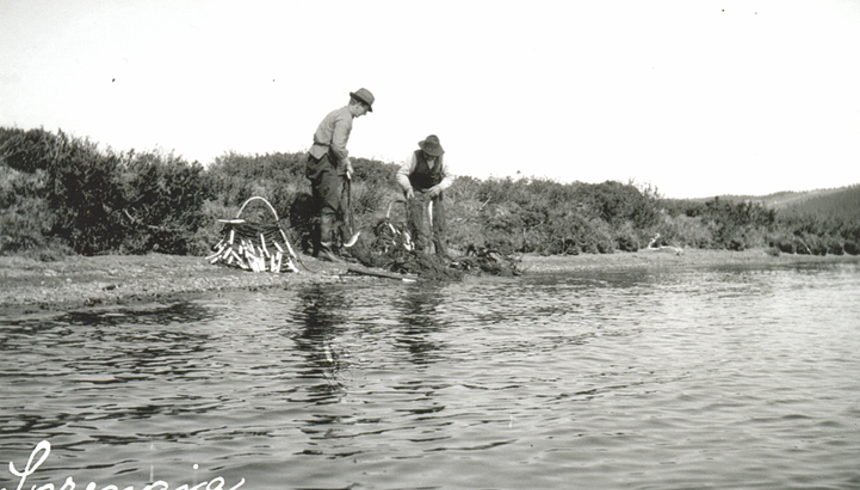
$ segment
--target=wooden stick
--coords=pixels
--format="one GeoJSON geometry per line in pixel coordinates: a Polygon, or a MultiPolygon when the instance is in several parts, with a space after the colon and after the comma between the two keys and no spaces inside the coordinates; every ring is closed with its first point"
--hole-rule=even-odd
{"type": "Polygon", "coordinates": [[[265,242],[265,238],[263,234],[261,232],[260,234],[261,244],[263,252],[266,256],[270,256],[269,255],[265,242]]]}
{"type": "Polygon", "coordinates": [[[294,258],[298,259],[298,257],[296,254],[288,241],[286,241],[285,244],[287,247],[289,254],[294,258]]]}
{"type": "Polygon", "coordinates": [[[350,265],[347,269],[348,272],[359,274],[368,275],[392,279],[401,280],[408,282],[413,282],[417,279],[413,276],[412,276],[383,271],[367,269],[356,265],[350,265]]]}
{"type": "Polygon", "coordinates": [[[282,229],[279,229],[280,233],[289,252],[292,257],[298,259],[298,257],[293,250],[285,233],[282,229]]]}
{"type": "Polygon", "coordinates": [[[244,262],[246,261],[240,261],[236,263],[244,270],[248,270],[249,268],[249,266],[244,262]]]}
{"type": "Polygon", "coordinates": [[[215,252],[206,257],[206,259],[212,261],[210,260],[219,256],[223,250],[223,244],[222,246],[218,248],[215,252]]]}

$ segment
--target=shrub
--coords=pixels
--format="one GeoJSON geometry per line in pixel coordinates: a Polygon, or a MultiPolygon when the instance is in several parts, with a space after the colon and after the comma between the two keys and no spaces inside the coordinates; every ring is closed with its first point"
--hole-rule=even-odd
{"type": "Polygon", "coordinates": [[[204,176],[202,166],[198,163],[190,164],[171,154],[160,154],[153,152],[138,153],[130,152],[118,170],[118,180],[122,196],[123,237],[117,248],[120,252],[138,254],[150,251],[173,254],[187,254],[199,249],[196,239],[197,232],[206,222],[203,206],[204,200],[212,198],[204,176]]]}
{"type": "Polygon", "coordinates": [[[734,203],[716,198],[711,201],[706,202],[702,214],[702,219],[708,222],[713,234],[713,246],[734,250],[742,250],[749,247],[761,246],[764,242],[764,235],[755,230],[771,227],[777,218],[774,210],[765,208],[761,203],[747,202],[734,203]]]}
{"type": "MultiPolygon", "coordinates": [[[[455,248],[460,248],[464,250],[470,245],[477,247],[485,247],[481,231],[482,225],[482,212],[487,203],[478,200],[478,190],[481,184],[478,180],[471,177],[458,176],[451,187],[446,191],[446,202],[448,235],[449,243],[455,248]]],[[[402,211],[402,205],[393,205],[392,210],[392,215],[401,222],[405,221],[405,215],[402,211]]]]}
{"type": "Polygon", "coordinates": [[[551,217],[549,225],[551,232],[549,236],[549,242],[546,247],[546,252],[550,254],[563,255],[577,255],[581,253],[600,253],[601,248],[607,248],[612,238],[605,235],[602,230],[594,226],[594,221],[589,220],[575,212],[558,213],[551,217]]]}
{"type": "Polygon", "coordinates": [[[52,219],[52,214],[43,200],[30,197],[21,197],[9,206],[4,206],[0,216],[0,253],[4,254],[25,252],[47,247],[51,242],[49,235],[52,219]]]}
{"type": "Polygon", "coordinates": [[[293,197],[300,192],[309,192],[310,186],[304,175],[306,154],[302,153],[292,154],[282,153],[248,156],[230,152],[216,158],[213,164],[208,167],[206,171],[212,193],[227,206],[240,206],[244,201],[253,196],[265,197],[271,203],[278,213],[286,215],[293,197]]]}
{"type": "Polygon", "coordinates": [[[51,162],[59,159],[68,142],[68,137],[63,133],[55,135],[42,129],[36,129],[25,131],[19,129],[3,130],[3,141],[0,141],[0,152],[3,156],[5,163],[11,168],[23,172],[30,173],[47,169],[51,162]]]}
{"type": "Polygon", "coordinates": [[[52,158],[47,162],[47,202],[55,217],[51,234],[65,241],[77,253],[90,255],[115,249],[121,240],[119,217],[117,213],[122,198],[116,185],[118,158],[114,155],[103,155],[98,152],[95,144],[87,140],[67,137],[64,133],[60,132],[52,158]]]}
{"type": "Polygon", "coordinates": [[[663,222],[660,226],[656,227],[656,231],[660,233],[663,241],[662,245],[670,245],[680,247],[705,248],[714,248],[713,234],[709,228],[703,224],[701,218],[688,216],[686,213],[674,216],[666,215],[663,222]]]}
{"type": "Polygon", "coordinates": [[[831,236],[827,236],[825,240],[826,253],[834,255],[844,255],[844,245],[841,239],[831,236]]]}
{"type": "Polygon", "coordinates": [[[520,206],[516,203],[508,203],[504,204],[495,204],[485,207],[481,216],[483,224],[480,233],[483,238],[483,246],[501,253],[506,254],[523,251],[523,245],[518,231],[524,229],[524,224],[521,218],[520,206]]]}
{"type": "Polygon", "coordinates": [[[585,202],[597,216],[611,225],[618,225],[628,221],[632,222],[633,226],[640,229],[644,229],[657,225],[660,221],[656,199],[649,198],[632,185],[626,185],[613,181],[608,181],[601,184],[581,186],[585,202]]]}

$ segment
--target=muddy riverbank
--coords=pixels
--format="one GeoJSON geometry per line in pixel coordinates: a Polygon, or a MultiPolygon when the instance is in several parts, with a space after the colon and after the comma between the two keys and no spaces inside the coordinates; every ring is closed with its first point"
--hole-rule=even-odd
{"type": "MultiPolygon", "coordinates": [[[[90,257],[72,256],[53,262],[45,262],[19,257],[0,257],[0,314],[25,313],[100,305],[110,305],[163,300],[184,294],[277,287],[288,288],[314,283],[348,281],[389,280],[380,278],[348,274],[344,264],[337,265],[318,261],[310,257],[303,257],[300,273],[254,273],[210,264],[202,257],[150,254],[141,256],[110,255],[90,257]]],[[[860,262],[860,256],[845,256],[771,255],[760,249],[739,252],[704,250],[688,250],[680,256],[668,251],[645,251],[597,255],[561,256],[524,256],[520,265],[525,274],[641,268],[736,266],[776,266],[809,263],[860,262]]]]}

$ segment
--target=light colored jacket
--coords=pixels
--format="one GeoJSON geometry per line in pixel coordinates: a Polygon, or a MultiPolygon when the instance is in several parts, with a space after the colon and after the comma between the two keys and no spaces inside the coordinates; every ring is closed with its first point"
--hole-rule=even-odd
{"type": "Polygon", "coordinates": [[[333,161],[345,167],[348,162],[348,151],[346,147],[352,129],[354,117],[347,105],[331,112],[322,120],[313,136],[314,143],[308,152],[316,159],[322,159],[327,153],[331,154],[333,161]]]}

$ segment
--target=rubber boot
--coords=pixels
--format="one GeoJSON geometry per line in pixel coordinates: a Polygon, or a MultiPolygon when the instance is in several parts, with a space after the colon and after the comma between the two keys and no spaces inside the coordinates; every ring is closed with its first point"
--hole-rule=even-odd
{"type": "Polygon", "coordinates": [[[450,255],[448,254],[447,247],[442,239],[438,238],[434,238],[433,242],[435,249],[435,254],[439,257],[450,261],[451,259],[450,255]]]}
{"type": "Polygon", "coordinates": [[[334,253],[332,246],[332,236],[334,228],[334,215],[335,214],[323,211],[320,221],[320,237],[319,248],[317,252],[317,258],[323,260],[333,262],[342,262],[334,253]]]}

